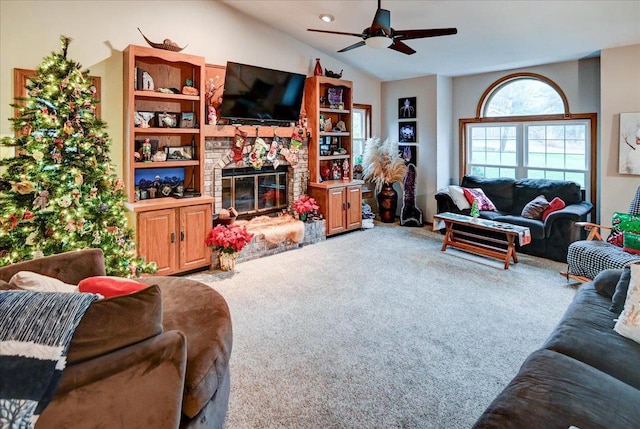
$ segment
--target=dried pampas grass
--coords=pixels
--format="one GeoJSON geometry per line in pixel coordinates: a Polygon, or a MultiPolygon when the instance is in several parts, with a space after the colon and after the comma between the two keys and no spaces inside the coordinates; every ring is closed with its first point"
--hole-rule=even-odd
{"type": "Polygon", "coordinates": [[[372,137],[365,142],[362,164],[363,168],[363,178],[375,184],[375,192],[379,193],[385,183],[391,184],[395,182],[402,182],[407,172],[407,167],[404,160],[401,156],[397,142],[392,142],[388,139],[381,143],[379,137],[372,137]]]}

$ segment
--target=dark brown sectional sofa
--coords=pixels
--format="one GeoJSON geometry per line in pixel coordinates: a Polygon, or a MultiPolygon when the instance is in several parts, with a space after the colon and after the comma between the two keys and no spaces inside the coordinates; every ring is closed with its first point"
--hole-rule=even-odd
{"type": "MultiPolygon", "coordinates": [[[[94,301],[84,315],[74,333],[67,355],[67,364],[54,396],[37,421],[35,429],[63,428],[74,429],[122,428],[185,429],[214,429],[223,427],[228,406],[230,387],[229,361],[232,347],[232,330],[230,313],[225,299],[209,286],[189,279],[157,276],[137,279],[151,286],[133,293],[94,301]]],[[[101,249],[89,249],[40,258],[0,268],[0,289],[10,289],[9,280],[17,271],[29,271],[52,277],[74,285],[84,278],[105,275],[104,257],[101,249]]]]}
{"type": "Polygon", "coordinates": [[[540,349],[530,355],[516,376],[492,402],[474,425],[474,429],[515,429],[528,428],[567,429],[572,426],[582,429],[610,429],[640,427],[640,344],[622,336],[613,330],[617,313],[610,311],[612,296],[623,270],[607,270],[598,275],[593,282],[583,284],[557,326],[540,349]]]}

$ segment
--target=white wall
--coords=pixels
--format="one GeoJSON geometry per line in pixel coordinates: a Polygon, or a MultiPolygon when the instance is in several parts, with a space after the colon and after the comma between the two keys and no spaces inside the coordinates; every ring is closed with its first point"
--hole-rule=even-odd
{"type": "MultiPolygon", "coordinates": [[[[416,192],[416,203],[422,211],[426,221],[430,221],[435,206],[434,193],[436,172],[437,110],[437,84],[439,79],[434,75],[422,77],[383,83],[381,92],[384,102],[382,116],[382,132],[379,136],[383,139],[388,138],[393,141],[399,142],[398,99],[409,97],[416,97],[417,147],[417,160],[416,171],[417,175],[416,192]]],[[[400,196],[398,211],[402,205],[402,192],[398,192],[400,196]]],[[[396,189],[401,189],[396,184],[396,189]]]]}
{"type": "Polygon", "coordinates": [[[343,78],[354,82],[354,102],[372,104],[375,124],[380,124],[380,81],[327,56],[316,50],[243,15],[223,4],[213,1],[30,1],[2,0],[0,4],[0,135],[12,134],[8,118],[13,116],[13,68],[34,69],[49,52],[60,50],[59,36],[64,35],[72,38],[68,56],[102,78],[102,116],[108,125],[108,131],[112,141],[112,157],[121,174],[123,138],[123,90],[122,51],[130,44],[147,46],[136,28],[139,27],[150,40],[160,42],[167,37],[182,46],[189,44],[183,52],[203,56],[208,64],[224,64],[228,60],[311,75],[316,58],[320,57],[323,67],[336,71],[344,69],[343,78]]]}
{"type": "Polygon", "coordinates": [[[600,180],[601,222],[606,225],[610,225],[612,214],[616,211],[626,212],[636,190],[640,184],[640,175],[618,175],[619,121],[619,114],[623,112],[640,112],[640,44],[625,47],[603,50],[601,54],[601,137],[600,180]]]}

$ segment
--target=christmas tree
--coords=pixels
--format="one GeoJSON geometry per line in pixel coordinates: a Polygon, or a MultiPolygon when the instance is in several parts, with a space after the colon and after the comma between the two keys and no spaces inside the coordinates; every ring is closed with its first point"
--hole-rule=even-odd
{"type": "Polygon", "coordinates": [[[479,208],[478,199],[476,198],[474,198],[471,208],[470,215],[475,219],[479,217],[479,208]]]}
{"type": "Polygon", "coordinates": [[[107,274],[128,277],[155,271],[155,264],[148,264],[136,256],[133,232],[127,225],[124,205],[125,199],[124,182],[115,174],[109,152],[110,139],[105,130],[106,124],[96,117],[96,90],[88,76],[88,70],[81,71],[81,65],[66,58],[70,39],[62,36],[62,53],[53,53],[44,59],[27,85],[27,96],[16,100],[17,116],[11,119],[17,137],[3,138],[0,144],[15,147],[15,156],[0,160],[0,266],[41,256],[88,248],[100,248],[104,251],[107,274]]]}

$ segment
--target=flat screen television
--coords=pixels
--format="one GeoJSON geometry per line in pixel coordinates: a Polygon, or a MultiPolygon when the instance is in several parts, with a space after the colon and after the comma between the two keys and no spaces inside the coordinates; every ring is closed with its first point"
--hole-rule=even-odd
{"type": "Polygon", "coordinates": [[[295,122],[299,119],[306,77],[305,75],[232,62],[227,62],[222,101],[220,112],[220,117],[228,120],[232,123],[253,124],[277,124],[295,122]]]}

